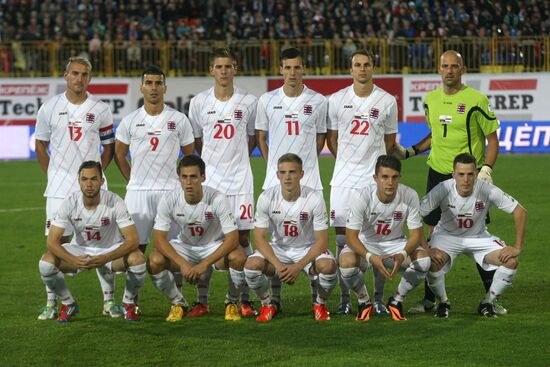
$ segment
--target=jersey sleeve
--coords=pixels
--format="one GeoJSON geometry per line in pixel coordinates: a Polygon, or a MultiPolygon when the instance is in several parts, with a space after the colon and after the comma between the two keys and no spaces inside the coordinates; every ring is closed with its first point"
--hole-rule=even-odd
{"type": "Polygon", "coordinates": [[[484,95],[480,93],[480,101],[478,106],[479,110],[477,116],[477,122],[484,135],[486,136],[496,131],[500,128],[500,123],[492,109],[489,99],[484,95]]]}
{"type": "Polygon", "coordinates": [[[338,110],[336,102],[336,98],[335,93],[328,98],[327,111],[328,109],[327,116],[327,129],[330,130],[337,131],[338,129],[338,110]]]}
{"type": "Polygon", "coordinates": [[[269,228],[269,201],[265,194],[261,194],[259,198],[256,206],[256,210],[254,223],[255,227],[262,228],[269,228]]]}
{"type": "Polygon", "coordinates": [[[499,188],[493,185],[489,185],[491,186],[489,196],[489,201],[491,205],[496,207],[500,209],[509,214],[510,214],[514,211],[518,204],[517,200],[510,196],[504,192],[499,188]]]}
{"type": "Polygon", "coordinates": [[[55,216],[51,224],[59,228],[65,229],[70,222],[70,215],[72,202],[71,200],[72,194],[64,200],[61,205],[57,211],[55,216]]]}
{"type": "Polygon", "coordinates": [[[429,213],[440,206],[441,201],[446,194],[445,185],[444,187],[444,182],[440,183],[423,197],[420,203],[420,215],[423,217],[427,216],[429,213]]]}
{"type": "Polygon", "coordinates": [[[346,227],[355,230],[361,230],[363,223],[365,210],[367,209],[367,201],[363,192],[353,192],[350,196],[350,207],[348,217],[346,221],[346,227]]]}
{"type": "Polygon", "coordinates": [[[226,197],[221,194],[217,194],[212,203],[215,213],[219,220],[224,234],[229,233],[238,229],[235,218],[233,213],[230,209],[229,203],[226,197]]]}
{"type": "Polygon", "coordinates": [[[35,139],[45,141],[50,141],[52,130],[51,132],[50,116],[47,116],[46,107],[48,105],[44,105],[38,110],[35,131],[35,139]]]}
{"type": "Polygon", "coordinates": [[[169,231],[171,225],[172,219],[172,205],[170,205],[170,199],[169,201],[170,194],[165,194],[161,199],[158,205],[157,210],[157,214],[154,221],[154,229],[162,231],[169,231]]]}
{"type": "Polygon", "coordinates": [[[407,219],[407,226],[409,230],[418,228],[422,227],[420,212],[420,206],[418,194],[412,189],[407,191],[407,202],[409,211],[407,219]]]}
{"type": "Polygon", "coordinates": [[[247,134],[250,136],[255,135],[255,131],[256,113],[257,109],[258,101],[255,97],[253,101],[254,102],[249,105],[249,114],[247,126],[247,134]]]}
{"type": "Polygon", "coordinates": [[[320,231],[328,229],[328,220],[326,210],[326,205],[324,200],[321,194],[314,192],[315,198],[315,205],[313,209],[313,227],[314,231],[320,231]]]}
{"type": "Polygon", "coordinates": [[[384,130],[384,134],[392,134],[397,133],[398,129],[398,110],[396,101],[394,97],[392,95],[392,101],[390,105],[389,104],[389,109],[387,117],[387,119],[385,122],[384,130]]]}
{"type": "Polygon", "coordinates": [[[266,107],[264,104],[264,96],[266,95],[262,95],[258,101],[256,110],[255,129],[257,130],[268,131],[269,129],[269,122],[267,114],[266,107]]]}
{"type": "Polygon", "coordinates": [[[110,108],[105,104],[105,109],[101,112],[100,117],[100,127],[99,131],[100,135],[100,140],[102,145],[113,144],[115,140],[115,136],[113,122],[113,117],[110,108]]]}
{"type": "Polygon", "coordinates": [[[316,130],[317,134],[323,134],[327,132],[327,107],[328,105],[327,100],[323,95],[322,97],[323,101],[322,102],[319,106],[319,107],[316,118],[316,130]]]}
{"type": "Polygon", "coordinates": [[[197,100],[198,96],[191,99],[189,109],[189,118],[192,128],[193,134],[195,138],[202,138],[203,134],[202,128],[200,124],[200,104],[197,100]]]}
{"type": "Polygon", "coordinates": [[[180,146],[186,146],[192,143],[194,143],[194,133],[189,119],[183,114],[181,114],[181,128],[179,132],[179,138],[180,146]]]}
{"type": "Polygon", "coordinates": [[[115,196],[115,209],[116,221],[119,228],[124,228],[129,226],[135,224],[131,216],[125,203],[119,196],[115,196]]]}
{"type": "Polygon", "coordinates": [[[120,123],[116,131],[116,140],[118,140],[123,143],[127,145],[130,145],[131,137],[130,139],[129,128],[129,121],[126,117],[120,123]]]}

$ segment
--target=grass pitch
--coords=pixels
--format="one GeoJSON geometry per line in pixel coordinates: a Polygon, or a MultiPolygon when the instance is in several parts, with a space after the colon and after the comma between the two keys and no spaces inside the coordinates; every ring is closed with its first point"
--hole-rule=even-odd
{"type": "MultiPolygon", "coordinates": [[[[484,293],[474,263],[462,256],[447,278],[447,290],[452,304],[451,317],[447,320],[434,319],[431,315],[409,315],[408,321],[397,323],[386,317],[374,317],[367,323],[355,322],[354,317],[334,315],[331,321],[322,323],[313,321],[310,303],[309,286],[303,275],[296,285],[283,287],[283,314],[265,326],[250,319],[229,323],[223,320],[223,301],[227,283],[226,274],[216,273],[211,284],[210,314],[200,319],[187,319],[173,325],[164,321],[170,305],[147,278],[141,294],[142,322],[134,324],[101,316],[101,292],[95,272],[84,273],[74,278],[67,277],[69,286],[80,305],[80,314],[70,324],[61,325],[53,321],[37,321],[38,309],[45,301],[44,288],[39,276],[37,262],[45,247],[43,228],[45,200],[42,196],[46,180],[37,163],[32,161],[0,162],[0,228],[3,259],[0,268],[0,366],[150,366],[154,365],[225,366],[512,366],[549,366],[550,360],[548,337],[550,328],[548,261],[550,254],[546,213],[550,206],[550,176],[548,155],[500,156],[494,175],[495,183],[522,203],[529,212],[528,232],[517,278],[502,299],[511,313],[498,319],[486,320],[476,316],[477,306],[484,293]]],[[[402,182],[424,194],[427,169],[424,156],[404,161],[402,182]]],[[[492,209],[489,230],[512,245],[514,238],[513,217],[492,209]]],[[[107,171],[111,190],[124,196],[125,184],[113,163],[107,171]]],[[[334,162],[333,158],[322,158],[320,162],[325,194],[328,203],[329,184],[334,162]]],[[[256,196],[260,191],[266,164],[258,159],[252,160],[256,181],[256,196]]],[[[417,289],[405,301],[405,311],[422,296],[422,289],[417,289]]],[[[339,303],[338,286],[328,304],[333,311],[339,303]]],[[[124,276],[117,276],[117,301],[122,296],[124,276]]],[[[398,278],[386,284],[386,298],[394,291],[398,278]]],[[[194,300],[194,290],[186,285],[184,292],[189,302],[194,300]]],[[[367,283],[372,295],[372,281],[369,273],[367,283]]],[[[331,247],[334,248],[334,235],[331,229],[331,247]]]]}

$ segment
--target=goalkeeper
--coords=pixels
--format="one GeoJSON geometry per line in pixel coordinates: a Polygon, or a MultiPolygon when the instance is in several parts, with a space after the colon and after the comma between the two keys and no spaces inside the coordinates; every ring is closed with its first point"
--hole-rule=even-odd
{"type": "MultiPolygon", "coordinates": [[[[490,105],[488,98],[480,92],[462,83],[462,76],[465,72],[462,56],[458,52],[450,50],[442,54],[440,60],[439,73],[442,79],[442,86],[426,95],[424,105],[426,120],[431,132],[418,143],[408,148],[401,147],[397,142],[392,153],[399,159],[405,159],[421,153],[430,150],[427,162],[429,169],[427,184],[427,193],[439,183],[452,177],[454,157],[462,153],[469,153],[476,158],[479,171],[477,178],[492,184],[492,173],[499,151],[499,141],[496,132],[500,125],[490,105]],[[487,140],[487,153],[485,149],[485,140],[487,140]]],[[[409,310],[410,313],[430,311],[434,306],[435,298],[429,287],[425,287],[425,297],[419,305],[409,310]]],[[[430,236],[441,215],[441,211],[436,209],[423,219],[429,227],[430,236]]],[[[478,270],[487,291],[490,287],[494,272],[487,272],[478,266],[478,270]]],[[[495,311],[499,314],[507,313],[506,309],[499,304],[495,304],[495,311]]]]}

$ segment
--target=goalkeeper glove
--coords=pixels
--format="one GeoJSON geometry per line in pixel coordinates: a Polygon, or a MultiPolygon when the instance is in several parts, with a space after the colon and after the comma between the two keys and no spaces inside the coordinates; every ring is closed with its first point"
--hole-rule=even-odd
{"type": "Polygon", "coordinates": [[[484,164],[481,168],[478,174],[477,178],[481,180],[491,184],[493,183],[492,176],[492,169],[490,165],[486,164],[484,164]]]}
{"type": "Polygon", "coordinates": [[[408,148],[405,148],[398,143],[396,141],[394,144],[394,148],[392,154],[392,155],[400,160],[403,160],[411,157],[418,154],[418,151],[414,145],[408,148]]]}

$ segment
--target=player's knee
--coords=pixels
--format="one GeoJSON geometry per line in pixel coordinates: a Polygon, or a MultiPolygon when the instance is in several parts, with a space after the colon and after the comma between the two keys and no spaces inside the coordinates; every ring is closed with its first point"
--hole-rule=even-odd
{"type": "Polygon", "coordinates": [[[41,259],[39,262],[39,270],[41,275],[46,277],[57,273],[59,270],[54,264],[54,263],[41,259]]]}
{"type": "Polygon", "coordinates": [[[506,267],[507,268],[512,269],[516,269],[518,266],[518,259],[516,258],[509,258],[507,262],[502,265],[506,267]]]}
{"type": "Polygon", "coordinates": [[[244,267],[246,272],[246,269],[253,270],[259,270],[261,271],[264,267],[265,262],[262,258],[255,256],[251,256],[253,257],[248,257],[246,261],[244,267]]]}
{"type": "Polygon", "coordinates": [[[339,264],[340,268],[349,268],[356,267],[358,266],[357,262],[357,258],[354,253],[344,253],[339,256],[339,264]]]}
{"type": "Polygon", "coordinates": [[[419,272],[424,272],[424,273],[431,269],[431,260],[430,258],[426,256],[427,257],[420,257],[415,260],[410,264],[413,268],[413,269],[419,272]]]}
{"type": "Polygon", "coordinates": [[[142,252],[138,250],[137,250],[130,253],[127,258],[128,266],[133,266],[140,265],[145,263],[145,258],[142,252]]]}
{"type": "Polygon", "coordinates": [[[231,268],[238,269],[242,269],[246,261],[246,256],[242,248],[241,249],[240,247],[235,250],[229,253],[227,258],[228,258],[229,265],[231,268]]]}
{"type": "Polygon", "coordinates": [[[334,260],[328,259],[321,259],[315,262],[315,268],[318,274],[335,274],[337,269],[336,263],[334,260]]]}
{"type": "Polygon", "coordinates": [[[56,258],[52,253],[48,251],[49,252],[44,253],[41,258],[41,261],[44,261],[53,264],[55,264],[56,260],[56,258]]]}
{"type": "Polygon", "coordinates": [[[156,250],[154,250],[149,256],[147,260],[147,268],[150,274],[156,274],[160,272],[165,268],[166,262],[165,258],[163,254],[156,250]]]}

